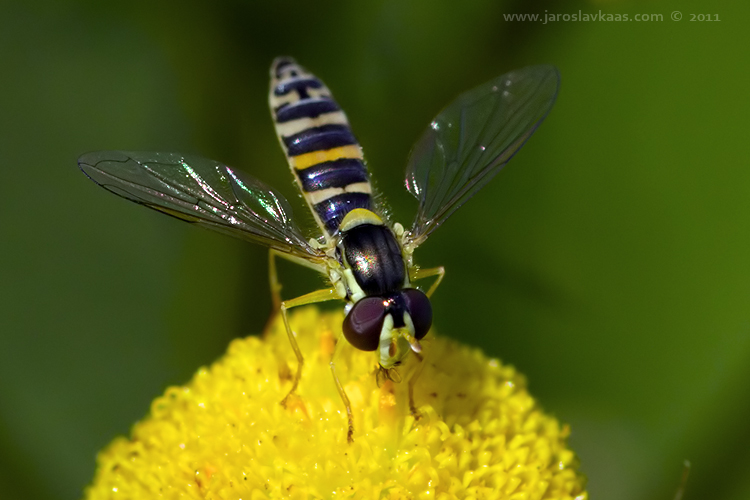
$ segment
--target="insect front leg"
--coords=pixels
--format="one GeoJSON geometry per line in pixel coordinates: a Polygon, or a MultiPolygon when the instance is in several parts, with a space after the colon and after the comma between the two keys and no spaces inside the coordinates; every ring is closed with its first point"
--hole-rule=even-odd
{"type": "Polygon", "coordinates": [[[281,402],[282,406],[286,406],[287,401],[297,388],[301,375],[304,362],[304,359],[300,350],[294,333],[289,324],[287,313],[288,309],[299,306],[312,304],[340,298],[335,288],[329,288],[312,292],[290,300],[280,302],[280,310],[289,339],[298,362],[298,365],[291,389],[281,402]]]}
{"type": "Polygon", "coordinates": [[[442,281],[445,274],[445,270],[443,266],[433,268],[425,269],[415,268],[410,271],[410,281],[415,281],[430,277],[437,276],[437,278],[425,294],[429,299],[442,281]]]}
{"type": "Polygon", "coordinates": [[[420,416],[414,401],[414,386],[418,378],[421,374],[423,370],[425,364],[422,357],[418,356],[419,364],[408,380],[408,391],[409,405],[410,411],[412,415],[417,420],[419,420],[420,416]]]}

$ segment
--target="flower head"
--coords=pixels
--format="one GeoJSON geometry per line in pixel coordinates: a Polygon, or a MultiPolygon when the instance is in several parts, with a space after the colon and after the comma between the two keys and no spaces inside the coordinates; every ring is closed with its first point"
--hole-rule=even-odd
{"type": "Polygon", "coordinates": [[[439,336],[425,343],[423,365],[413,355],[401,371],[403,382],[376,384],[376,359],[371,352],[358,351],[343,341],[335,358],[337,374],[351,402],[354,418],[354,443],[347,443],[347,415],[328,366],[341,330],[342,314],[323,313],[309,306],[291,315],[290,321],[306,360],[298,391],[284,406],[279,404],[290,387],[296,363],[281,320],[274,322],[263,339],[254,336],[233,341],[226,355],[209,367],[200,370],[186,386],[170,388],[152,403],[150,415],[133,427],[131,438],[118,438],[99,454],[97,475],[85,494],[87,499],[193,498],[198,499],[337,498],[406,498],[587,499],[575,456],[564,444],[570,430],[542,412],[526,390],[525,378],[513,369],[485,356],[480,351],[439,336]],[[419,414],[415,417],[410,410],[408,386],[415,373],[413,398],[419,414]]]}

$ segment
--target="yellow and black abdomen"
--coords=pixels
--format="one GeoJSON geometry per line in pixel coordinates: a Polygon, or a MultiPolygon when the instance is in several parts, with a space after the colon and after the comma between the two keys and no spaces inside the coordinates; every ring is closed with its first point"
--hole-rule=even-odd
{"type": "Polygon", "coordinates": [[[299,186],[318,223],[330,235],[335,233],[346,214],[357,208],[372,209],[371,187],[361,148],[352,132],[345,114],[341,110],[322,81],[288,58],[276,58],[271,69],[271,86],[269,100],[277,134],[299,186]]]}

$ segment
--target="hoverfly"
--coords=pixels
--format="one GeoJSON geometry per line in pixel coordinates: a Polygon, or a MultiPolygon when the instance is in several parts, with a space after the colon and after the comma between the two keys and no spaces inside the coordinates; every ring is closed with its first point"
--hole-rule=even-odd
{"type": "MultiPolygon", "coordinates": [[[[379,379],[401,380],[395,369],[411,351],[421,358],[421,341],[432,325],[432,310],[429,298],[445,276],[443,267],[424,269],[413,264],[413,253],[449,216],[495,176],[533,133],[553,106],[559,86],[559,74],[554,66],[533,66],[507,73],[465,93],[438,114],[414,146],[407,164],[405,186],[420,203],[411,229],[389,221],[374,203],[370,180],[361,149],[344,115],[325,84],[290,58],[278,58],[272,63],[269,102],[277,134],[298,186],[320,230],[320,236],[308,239],[292,218],[290,206],[283,196],[258,180],[217,161],[171,153],[102,151],[85,154],[79,160],[80,169],[97,184],[120,196],[194,224],[270,247],[269,272],[274,308],[281,313],[298,364],[292,386],[282,404],[296,391],[304,360],[288,321],[288,308],[336,299],[346,301],[342,335],[357,349],[377,352],[379,357],[379,379]],[[290,300],[281,300],[275,260],[278,256],[318,271],[328,277],[331,286],[290,300]],[[415,287],[413,282],[431,277],[435,280],[425,292],[415,287]]],[[[331,363],[334,380],[347,409],[350,441],[353,435],[353,418],[349,401],[331,363]]]]}

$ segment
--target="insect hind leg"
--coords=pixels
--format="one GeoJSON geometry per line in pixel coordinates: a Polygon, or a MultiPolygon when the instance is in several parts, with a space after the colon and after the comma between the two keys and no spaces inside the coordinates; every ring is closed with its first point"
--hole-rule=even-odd
{"type": "Polygon", "coordinates": [[[281,294],[282,286],[279,279],[276,264],[276,256],[299,265],[319,272],[327,276],[327,269],[324,263],[320,263],[311,261],[271,248],[269,251],[269,282],[272,298],[272,304],[274,312],[279,310],[281,303],[281,294]]]}

